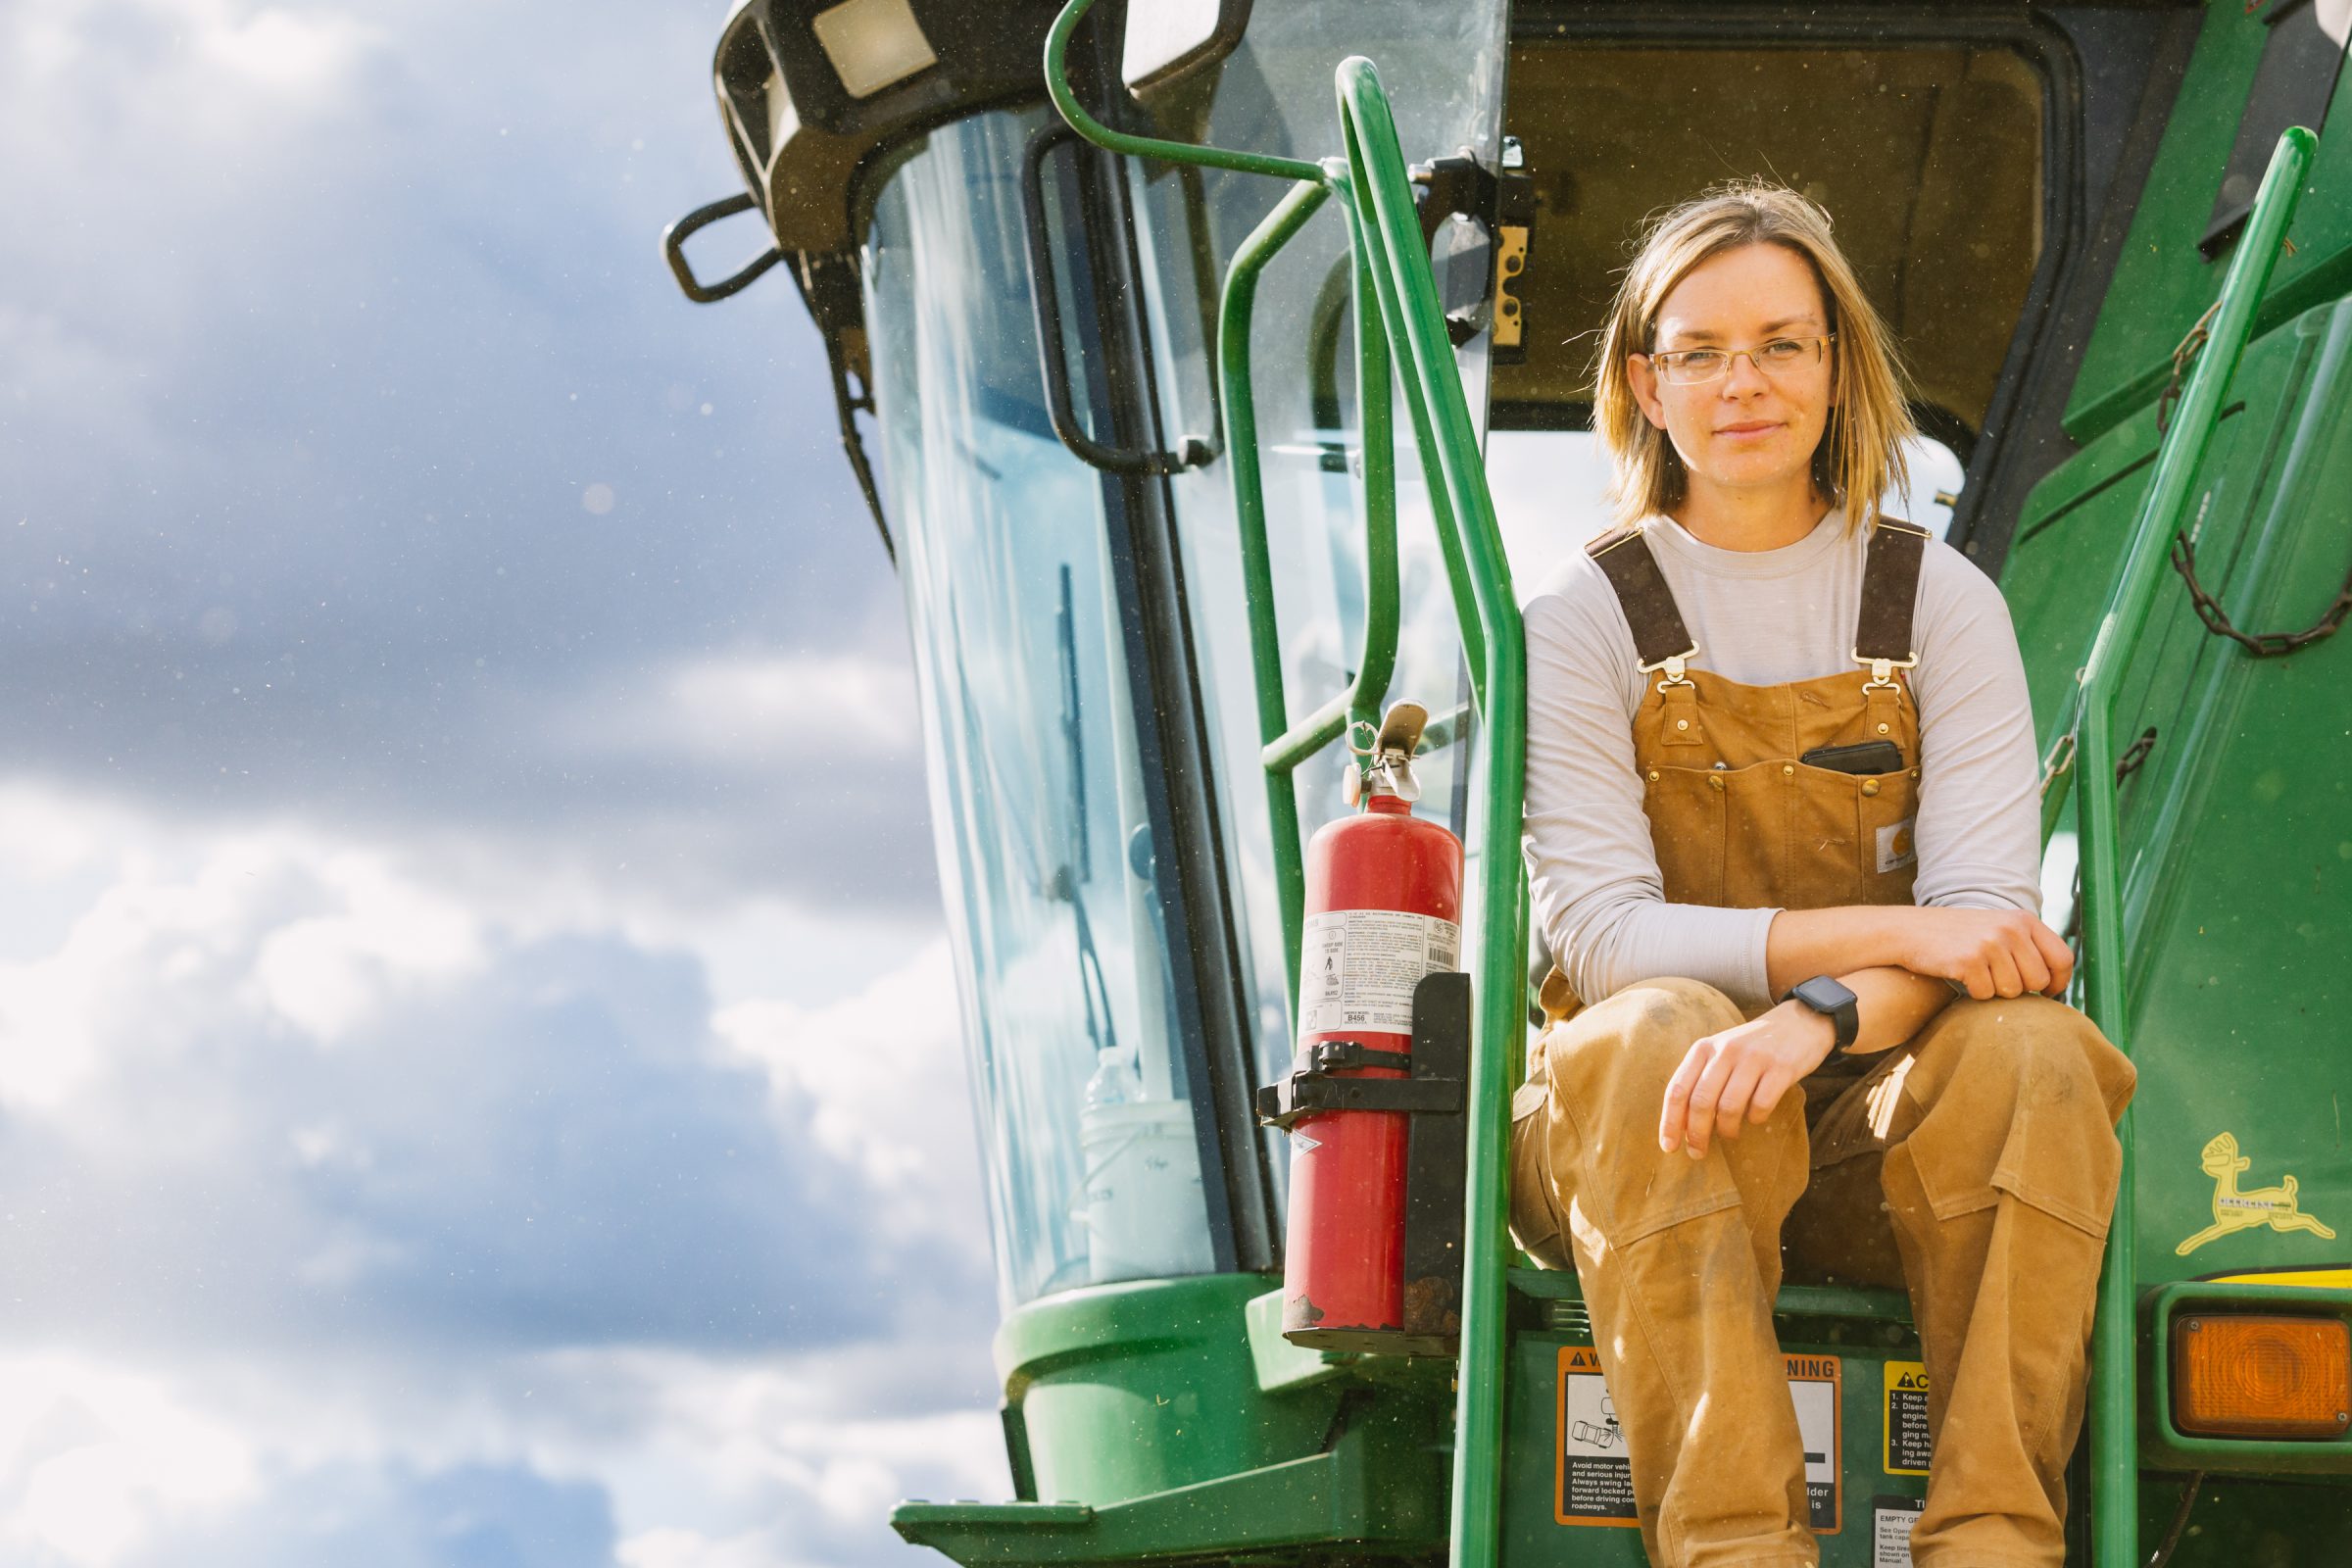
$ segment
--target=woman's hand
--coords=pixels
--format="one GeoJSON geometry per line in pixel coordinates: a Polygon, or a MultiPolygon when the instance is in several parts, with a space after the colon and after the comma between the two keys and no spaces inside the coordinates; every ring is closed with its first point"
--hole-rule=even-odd
{"type": "Polygon", "coordinates": [[[1822,1064],[1836,1044],[1833,1020],[1795,1002],[1786,1002],[1755,1019],[1694,1042],[1670,1081],[1664,1098],[1659,1132],[1660,1149],[1669,1153],[1682,1147],[1694,1159],[1703,1156],[1715,1135],[1736,1140],[1744,1121],[1764,1123],[1788,1089],[1822,1064]]]}
{"type": "Polygon", "coordinates": [[[1914,973],[1946,980],[1979,1001],[2038,993],[2055,997],[2063,994],[2071,978],[2075,956],[2064,940],[2040,919],[2022,911],[1921,906],[1901,911],[1899,963],[1914,973]]]}

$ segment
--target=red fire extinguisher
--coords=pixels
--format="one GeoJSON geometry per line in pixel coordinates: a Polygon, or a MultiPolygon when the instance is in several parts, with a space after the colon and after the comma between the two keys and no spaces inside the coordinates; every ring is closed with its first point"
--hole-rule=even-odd
{"type": "Polygon", "coordinates": [[[1411,812],[1418,791],[1410,763],[1428,717],[1420,706],[1401,702],[1389,710],[1372,751],[1348,774],[1357,813],[1326,824],[1307,846],[1296,1070],[1266,1093],[1291,1136],[1291,1170],[1283,1330],[1294,1342],[1338,1349],[1390,1349],[1406,1323],[1405,1240],[1407,1123],[1414,1112],[1457,1108],[1460,1080],[1414,1082],[1414,997],[1425,974],[1458,969],[1463,849],[1451,831],[1411,812]]]}

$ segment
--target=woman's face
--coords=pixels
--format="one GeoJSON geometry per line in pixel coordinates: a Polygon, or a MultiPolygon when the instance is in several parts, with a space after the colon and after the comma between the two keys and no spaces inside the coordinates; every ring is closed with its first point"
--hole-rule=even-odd
{"type": "MultiPolygon", "coordinates": [[[[1664,430],[1690,474],[1692,486],[1757,491],[1809,481],[1810,461],[1821,443],[1834,400],[1834,356],[1826,346],[1786,368],[1765,371],[1748,356],[1734,359],[1726,372],[1694,384],[1674,384],[1647,354],[1631,355],[1627,369],[1636,398],[1651,424],[1664,430]]],[[[1662,356],[1694,349],[1753,350],[1777,339],[1814,339],[1830,335],[1826,305],[1808,261],[1783,245],[1759,242],[1720,253],[1690,270],[1666,296],[1658,315],[1653,351],[1662,356]]]]}

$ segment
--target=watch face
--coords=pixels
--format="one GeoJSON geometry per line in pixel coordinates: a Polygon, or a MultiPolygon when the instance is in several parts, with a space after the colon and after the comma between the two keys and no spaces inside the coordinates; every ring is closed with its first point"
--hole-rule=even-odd
{"type": "Polygon", "coordinates": [[[1815,1010],[1828,1014],[1855,1004],[1857,1000],[1851,990],[1838,981],[1822,975],[1806,981],[1793,988],[1791,995],[1815,1010]]]}

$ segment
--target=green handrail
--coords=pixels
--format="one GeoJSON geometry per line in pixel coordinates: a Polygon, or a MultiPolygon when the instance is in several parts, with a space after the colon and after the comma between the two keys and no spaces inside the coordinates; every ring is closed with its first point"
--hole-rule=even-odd
{"type": "Polygon", "coordinates": [[[1083,137],[1104,150],[1127,156],[1213,168],[1301,181],[1321,182],[1325,172],[1317,164],[1266,154],[1240,152],[1139,136],[1113,130],[1094,119],[1077,100],[1068,80],[1065,59],[1069,37],[1097,0],[1070,0],[1051,28],[1044,47],[1044,75],[1048,91],[1059,115],[1083,137]]]}
{"type": "Polygon", "coordinates": [[[1349,687],[1294,727],[1288,722],[1249,349],[1256,290],[1263,270],[1336,189],[1346,194],[1346,174],[1335,170],[1320,183],[1296,184],[1243,243],[1229,267],[1221,300],[1218,338],[1219,371],[1244,582],[1284,948],[1286,998],[1295,1024],[1304,884],[1294,771],[1353,722],[1377,723],[1394,668],[1400,613],[1396,549],[1394,447],[1389,393],[1393,375],[1389,347],[1360,252],[1354,258],[1357,368],[1365,491],[1365,620],[1361,650],[1349,687]]]}
{"type": "Polygon", "coordinates": [[[1521,953],[1512,946],[1521,929],[1519,852],[1524,781],[1524,643],[1506,553],[1486,479],[1481,447],[1462,387],[1389,104],[1372,62],[1352,56],[1336,73],[1342,126],[1354,197],[1349,214],[1371,267],[1389,335],[1405,350],[1405,394],[1458,602],[1465,577],[1474,613],[1461,615],[1465,647],[1474,645],[1473,687],[1488,736],[1478,925],[1481,940],[1468,1091],[1464,1270],[1449,1553],[1456,1568],[1494,1562],[1498,1534],[1504,1332],[1505,1212],[1508,1079],[1523,1037],[1521,953]]]}
{"type": "MultiPolygon", "coordinates": [[[[2129,996],[2121,883],[2114,710],[2120,688],[2152,609],[2172,537],[2177,532],[2303,186],[2317,140],[2311,131],[2295,126],[2281,136],[2222,286],[2218,313],[2157,459],[2130,534],[2128,550],[2074,698],[2055,726],[2044,826],[2045,840],[2072,782],[2078,803],[2084,998],[2088,1014],[2117,1049],[2130,1053],[2129,996]]],[[[2093,1544],[2096,1568],[2137,1568],[2138,1528],[2134,1143],[2130,1112],[2118,1126],[2124,1165],[2094,1318],[2091,1404],[2093,1544]]]]}
{"type": "Polygon", "coordinates": [[[1219,311],[1219,370],[1242,553],[1285,945],[1287,994],[1295,1017],[1303,891],[1293,770],[1353,720],[1374,718],[1393,667],[1397,621],[1391,396],[1393,344],[1406,347],[1404,388],[1477,705],[1489,737],[1481,829],[1480,952],[1468,1101],[1465,1257],[1450,1538],[1453,1564],[1492,1563],[1498,1537],[1508,1082],[1522,1033],[1525,893],[1518,853],[1524,779],[1524,648],[1516,598],[1485,473],[1480,443],[1459,379],[1390,105],[1372,63],[1357,56],[1336,74],[1348,164],[1341,168],[1125,135],[1101,125],[1075,102],[1063,66],[1068,38],[1094,0],[1070,0],[1048,36],[1044,74],[1054,104],[1078,134],[1110,152],[1292,178],[1297,183],[1241,247],[1229,269],[1219,311]],[[1293,728],[1284,702],[1249,344],[1257,283],[1264,268],[1335,191],[1349,220],[1367,522],[1365,649],[1349,690],[1293,728]]]}

